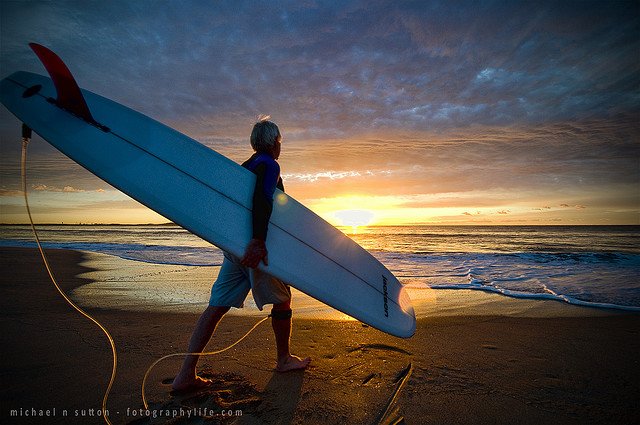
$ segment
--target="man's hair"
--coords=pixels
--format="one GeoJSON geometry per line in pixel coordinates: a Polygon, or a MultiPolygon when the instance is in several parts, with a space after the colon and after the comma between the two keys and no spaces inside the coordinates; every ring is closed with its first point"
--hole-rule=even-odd
{"type": "Polygon", "coordinates": [[[266,120],[261,120],[254,125],[250,139],[251,147],[257,152],[262,152],[269,151],[276,143],[276,142],[281,140],[281,135],[278,126],[273,122],[266,120]]]}

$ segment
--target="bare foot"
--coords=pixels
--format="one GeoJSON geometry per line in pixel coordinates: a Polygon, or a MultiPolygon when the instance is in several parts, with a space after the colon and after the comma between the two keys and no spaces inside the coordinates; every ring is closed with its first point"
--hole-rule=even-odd
{"type": "Polygon", "coordinates": [[[303,359],[293,355],[289,355],[288,357],[277,361],[276,371],[281,372],[286,372],[294,370],[304,369],[308,366],[311,361],[310,357],[303,359]]]}
{"type": "Polygon", "coordinates": [[[212,381],[208,379],[203,378],[199,376],[195,376],[195,378],[191,380],[182,380],[174,379],[172,386],[173,391],[182,392],[187,392],[196,391],[207,387],[211,385],[212,381]]]}

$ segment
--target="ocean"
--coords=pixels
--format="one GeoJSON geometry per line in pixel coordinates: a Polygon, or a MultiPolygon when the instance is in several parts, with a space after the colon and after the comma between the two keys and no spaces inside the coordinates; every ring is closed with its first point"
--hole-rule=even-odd
{"type": "MultiPolygon", "coordinates": [[[[341,229],[387,266],[412,293],[427,290],[463,289],[490,292],[513,298],[550,299],[570,304],[635,311],[640,311],[640,226],[384,226],[358,228],[354,235],[351,227],[341,229]]],[[[159,265],[217,267],[223,258],[220,250],[177,226],[171,225],[41,225],[36,227],[45,248],[61,248],[99,253],[133,262],[159,265]]],[[[36,247],[30,227],[21,225],[5,225],[0,227],[0,247],[36,247]]],[[[105,273],[118,273],[115,267],[105,267],[105,273]]],[[[183,292],[188,293],[190,282],[184,282],[183,292]]],[[[199,285],[208,286],[210,281],[199,285]]]]}

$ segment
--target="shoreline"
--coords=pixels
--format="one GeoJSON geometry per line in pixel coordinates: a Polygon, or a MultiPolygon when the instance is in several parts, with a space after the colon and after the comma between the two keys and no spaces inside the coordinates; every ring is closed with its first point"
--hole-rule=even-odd
{"type": "MultiPolygon", "coordinates": [[[[420,317],[415,337],[404,341],[353,321],[294,318],[292,349],[295,354],[312,356],[313,364],[307,371],[281,375],[272,371],[275,353],[270,326],[262,324],[249,338],[228,352],[201,360],[200,370],[217,380],[217,386],[199,395],[172,397],[167,384],[179,366],[179,358],[163,362],[151,373],[146,394],[156,412],[190,405],[194,408],[243,410],[242,418],[214,418],[214,423],[375,423],[386,409],[410,423],[627,423],[640,416],[636,402],[640,395],[640,369],[637,354],[640,350],[640,314],[597,310],[586,315],[558,314],[568,310],[595,310],[549,301],[514,300],[520,307],[514,311],[508,298],[490,293],[466,311],[453,310],[469,294],[452,297],[448,311],[442,298],[432,307],[448,314],[420,317]],[[387,403],[402,382],[395,404],[388,409],[387,403]]],[[[69,411],[99,409],[110,372],[111,356],[105,337],[97,328],[69,308],[49,280],[36,249],[2,248],[2,343],[5,361],[0,398],[4,423],[34,423],[34,417],[8,417],[11,410],[57,408],[57,416],[41,418],[41,423],[101,423],[101,417],[61,417],[61,408],[69,411]]],[[[198,313],[138,312],[88,307],[88,311],[112,332],[118,351],[118,375],[107,405],[113,423],[165,423],[167,418],[141,418],[130,413],[142,407],[140,386],[145,369],[161,355],[184,350],[198,313]]],[[[90,283],[87,276],[87,255],[78,251],[46,250],[59,283],[68,292],[90,283]]],[[[223,320],[208,348],[214,350],[232,343],[256,322],[255,316],[230,315],[223,320]]]]}
{"type": "MultiPolygon", "coordinates": [[[[199,314],[206,307],[211,285],[219,272],[220,266],[201,266],[149,263],[91,251],[77,251],[83,254],[82,265],[90,270],[79,275],[88,281],[70,290],[70,295],[84,307],[113,309],[131,312],[190,313],[199,314]]],[[[481,316],[490,315],[520,317],[597,317],[620,314],[638,314],[636,310],[619,306],[608,308],[602,306],[568,302],[557,299],[531,297],[511,296],[494,291],[460,288],[433,288],[408,285],[407,289],[415,309],[416,317],[481,316]]],[[[292,287],[296,316],[305,319],[330,320],[355,320],[350,317],[310,297],[292,287]]],[[[262,317],[264,312],[257,309],[250,293],[243,309],[230,309],[229,316],[262,317]]]]}

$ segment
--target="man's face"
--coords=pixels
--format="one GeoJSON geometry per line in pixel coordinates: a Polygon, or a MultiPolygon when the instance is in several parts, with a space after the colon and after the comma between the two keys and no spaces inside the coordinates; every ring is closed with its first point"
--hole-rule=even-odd
{"type": "Polygon", "coordinates": [[[271,152],[272,157],[276,160],[278,159],[281,151],[281,142],[279,139],[274,145],[271,152]]]}

